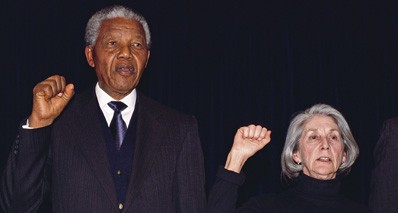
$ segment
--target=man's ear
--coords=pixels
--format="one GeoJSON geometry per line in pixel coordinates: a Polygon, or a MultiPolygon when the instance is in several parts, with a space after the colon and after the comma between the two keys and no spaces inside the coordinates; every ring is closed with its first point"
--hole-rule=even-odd
{"type": "Polygon", "coordinates": [[[93,57],[93,50],[88,44],[85,48],[85,54],[87,61],[87,62],[89,65],[90,66],[94,68],[95,66],[94,60],[93,57]]]}
{"type": "Polygon", "coordinates": [[[145,66],[146,69],[150,56],[150,50],[148,50],[148,54],[147,59],[145,66]]]}

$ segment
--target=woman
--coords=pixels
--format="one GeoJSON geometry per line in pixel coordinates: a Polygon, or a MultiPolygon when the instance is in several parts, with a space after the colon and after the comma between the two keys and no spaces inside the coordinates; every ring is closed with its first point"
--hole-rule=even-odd
{"type": "Polygon", "coordinates": [[[208,212],[298,212],[369,212],[368,208],[340,196],[339,192],[341,179],[338,174],[347,174],[358,156],[359,150],[346,121],[340,112],[328,105],[322,104],[317,104],[297,115],[291,122],[288,130],[284,147],[281,158],[282,173],[289,178],[296,181],[296,187],[279,194],[261,196],[252,199],[235,211],[239,186],[244,182],[245,176],[240,172],[247,159],[252,156],[270,142],[270,131],[263,127],[254,125],[239,128],[235,136],[233,145],[229,154],[224,168],[220,168],[217,174],[217,179],[210,193],[208,207],[208,212]]]}

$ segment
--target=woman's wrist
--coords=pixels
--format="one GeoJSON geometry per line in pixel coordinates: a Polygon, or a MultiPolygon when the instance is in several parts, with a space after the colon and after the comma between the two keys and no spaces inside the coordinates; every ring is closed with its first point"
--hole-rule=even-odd
{"type": "Polygon", "coordinates": [[[240,173],[242,168],[247,160],[249,158],[239,152],[236,152],[231,150],[228,155],[225,166],[224,168],[231,171],[238,173],[240,173]]]}

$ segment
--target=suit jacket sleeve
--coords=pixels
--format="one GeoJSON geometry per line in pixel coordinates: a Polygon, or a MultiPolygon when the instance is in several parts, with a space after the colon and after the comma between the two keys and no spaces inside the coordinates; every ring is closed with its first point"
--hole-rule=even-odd
{"type": "Polygon", "coordinates": [[[398,178],[398,140],[398,122],[397,118],[393,118],[384,122],[379,139],[374,150],[374,168],[372,169],[371,182],[371,188],[369,200],[369,207],[374,212],[383,212],[387,213],[392,212],[397,212],[398,192],[397,193],[398,186],[397,182],[398,178]]]}
{"type": "Polygon", "coordinates": [[[14,142],[4,171],[1,178],[0,203],[1,208],[6,212],[36,212],[48,190],[49,186],[47,175],[48,170],[47,170],[49,147],[49,143],[51,132],[51,127],[47,127],[43,128],[31,130],[20,128],[19,133],[14,142]]]}
{"type": "Polygon", "coordinates": [[[178,157],[175,180],[175,191],[176,195],[174,199],[177,199],[176,203],[178,212],[205,212],[206,203],[206,199],[204,187],[205,183],[204,162],[202,150],[197,128],[197,121],[193,118],[194,122],[192,122],[188,128],[188,133],[187,133],[178,157]]]}

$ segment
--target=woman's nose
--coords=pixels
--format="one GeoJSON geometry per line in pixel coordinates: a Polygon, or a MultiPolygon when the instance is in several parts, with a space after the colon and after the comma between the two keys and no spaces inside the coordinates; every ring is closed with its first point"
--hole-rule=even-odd
{"type": "Polygon", "coordinates": [[[330,146],[329,142],[327,138],[323,137],[321,143],[321,149],[329,149],[330,147],[330,146]]]}

